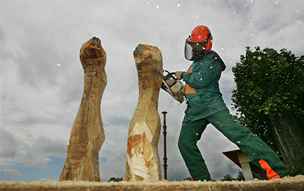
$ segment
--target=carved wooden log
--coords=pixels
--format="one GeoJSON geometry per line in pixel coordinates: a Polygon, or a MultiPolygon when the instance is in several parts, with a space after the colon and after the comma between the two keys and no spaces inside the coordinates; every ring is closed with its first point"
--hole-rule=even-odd
{"type": "Polygon", "coordinates": [[[65,161],[63,169],[60,176],[60,180],[77,180],[96,181],[100,181],[99,164],[98,153],[105,139],[100,110],[101,98],[107,82],[106,79],[106,74],[104,69],[106,61],[106,55],[99,39],[94,37],[83,44],[80,50],[80,58],[84,71],[84,90],[81,101],[80,107],[73,125],[67,150],[67,157],[65,161]]]}
{"type": "Polygon", "coordinates": [[[136,110],[129,125],[127,152],[127,159],[125,179],[129,181],[146,180],[161,180],[160,164],[158,152],[158,147],[160,132],[160,119],[158,111],[158,103],[159,93],[162,82],[162,60],[161,52],[158,48],[148,45],[139,44],[133,52],[138,73],[139,93],[139,98],[136,110]]]}

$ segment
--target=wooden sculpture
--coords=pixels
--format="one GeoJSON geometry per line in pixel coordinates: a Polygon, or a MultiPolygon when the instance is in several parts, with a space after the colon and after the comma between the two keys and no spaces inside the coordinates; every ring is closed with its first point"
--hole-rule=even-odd
{"type": "Polygon", "coordinates": [[[162,58],[160,50],[156,47],[148,45],[139,44],[133,52],[138,73],[139,95],[138,104],[132,119],[129,125],[127,149],[127,156],[125,180],[130,181],[134,181],[145,180],[152,181],[161,179],[160,164],[158,152],[158,147],[160,132],[160,119],[158,111],[158,103],[159,93],[162,82],[162,58]]]}
{"type": "Polygon", "coordinates": [[[81,101],[80,107],[73,125],[67,150],[67,156],[60,176],[60,180],[77,180],[96,181],[100,181],[99,164],[99,156],[98,158],[99,151],[105,139],[101,116],[100,108],[102,95],[106,85],[106,74],[104,69],[106,61],[106,55],[99,39],[94,37],[83,44],[80,50],[80,58],[84,72],[84,90],[81,101]]]}

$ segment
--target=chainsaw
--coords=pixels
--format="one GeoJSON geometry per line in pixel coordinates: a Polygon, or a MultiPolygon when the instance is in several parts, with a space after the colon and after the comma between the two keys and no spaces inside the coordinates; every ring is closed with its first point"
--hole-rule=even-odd
{"type": "Polygon", "coordinates": [[[184,95],[183,93],[184,85],[181,81],[176,79],[175,73],[164,70],[166,73],[166,75],[163,75],[163,78],[161,88],[168,93],[176,100],[180,103],[182,103],[184,100],[184,95]]]}

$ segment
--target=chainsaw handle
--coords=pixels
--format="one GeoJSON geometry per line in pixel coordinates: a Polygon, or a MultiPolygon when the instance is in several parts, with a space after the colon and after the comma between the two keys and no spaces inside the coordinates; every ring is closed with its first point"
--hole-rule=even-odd
{"type": "Polygon", "coordinates": [[[172,77],[173,79],[177,80],[176,75],[175,77],[175,72],[169,72],[168,70],[164,70],[167,74],[168,75],[172,77]]]}

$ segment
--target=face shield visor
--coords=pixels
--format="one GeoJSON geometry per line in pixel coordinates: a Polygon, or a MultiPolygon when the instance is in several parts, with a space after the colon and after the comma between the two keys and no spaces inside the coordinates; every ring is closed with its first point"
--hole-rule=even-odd
{"type": "Polygon", "coordinates": [[[186,39],[185,43],[184,52],[185,59],[186,59],[191,61],[200,57],[203,56],[203,55],[205,51],[205,47],[208,41],[206,40],[202,42],[192,42],[190,36],[186,39]]]}
{"type": "Polygon", "coordinates": [[[193,49],[191,45],[188,41],[189,38],[187,38],[185,42],[184,53],[185,59],[189,60],[193,60],[193,49]]]}

